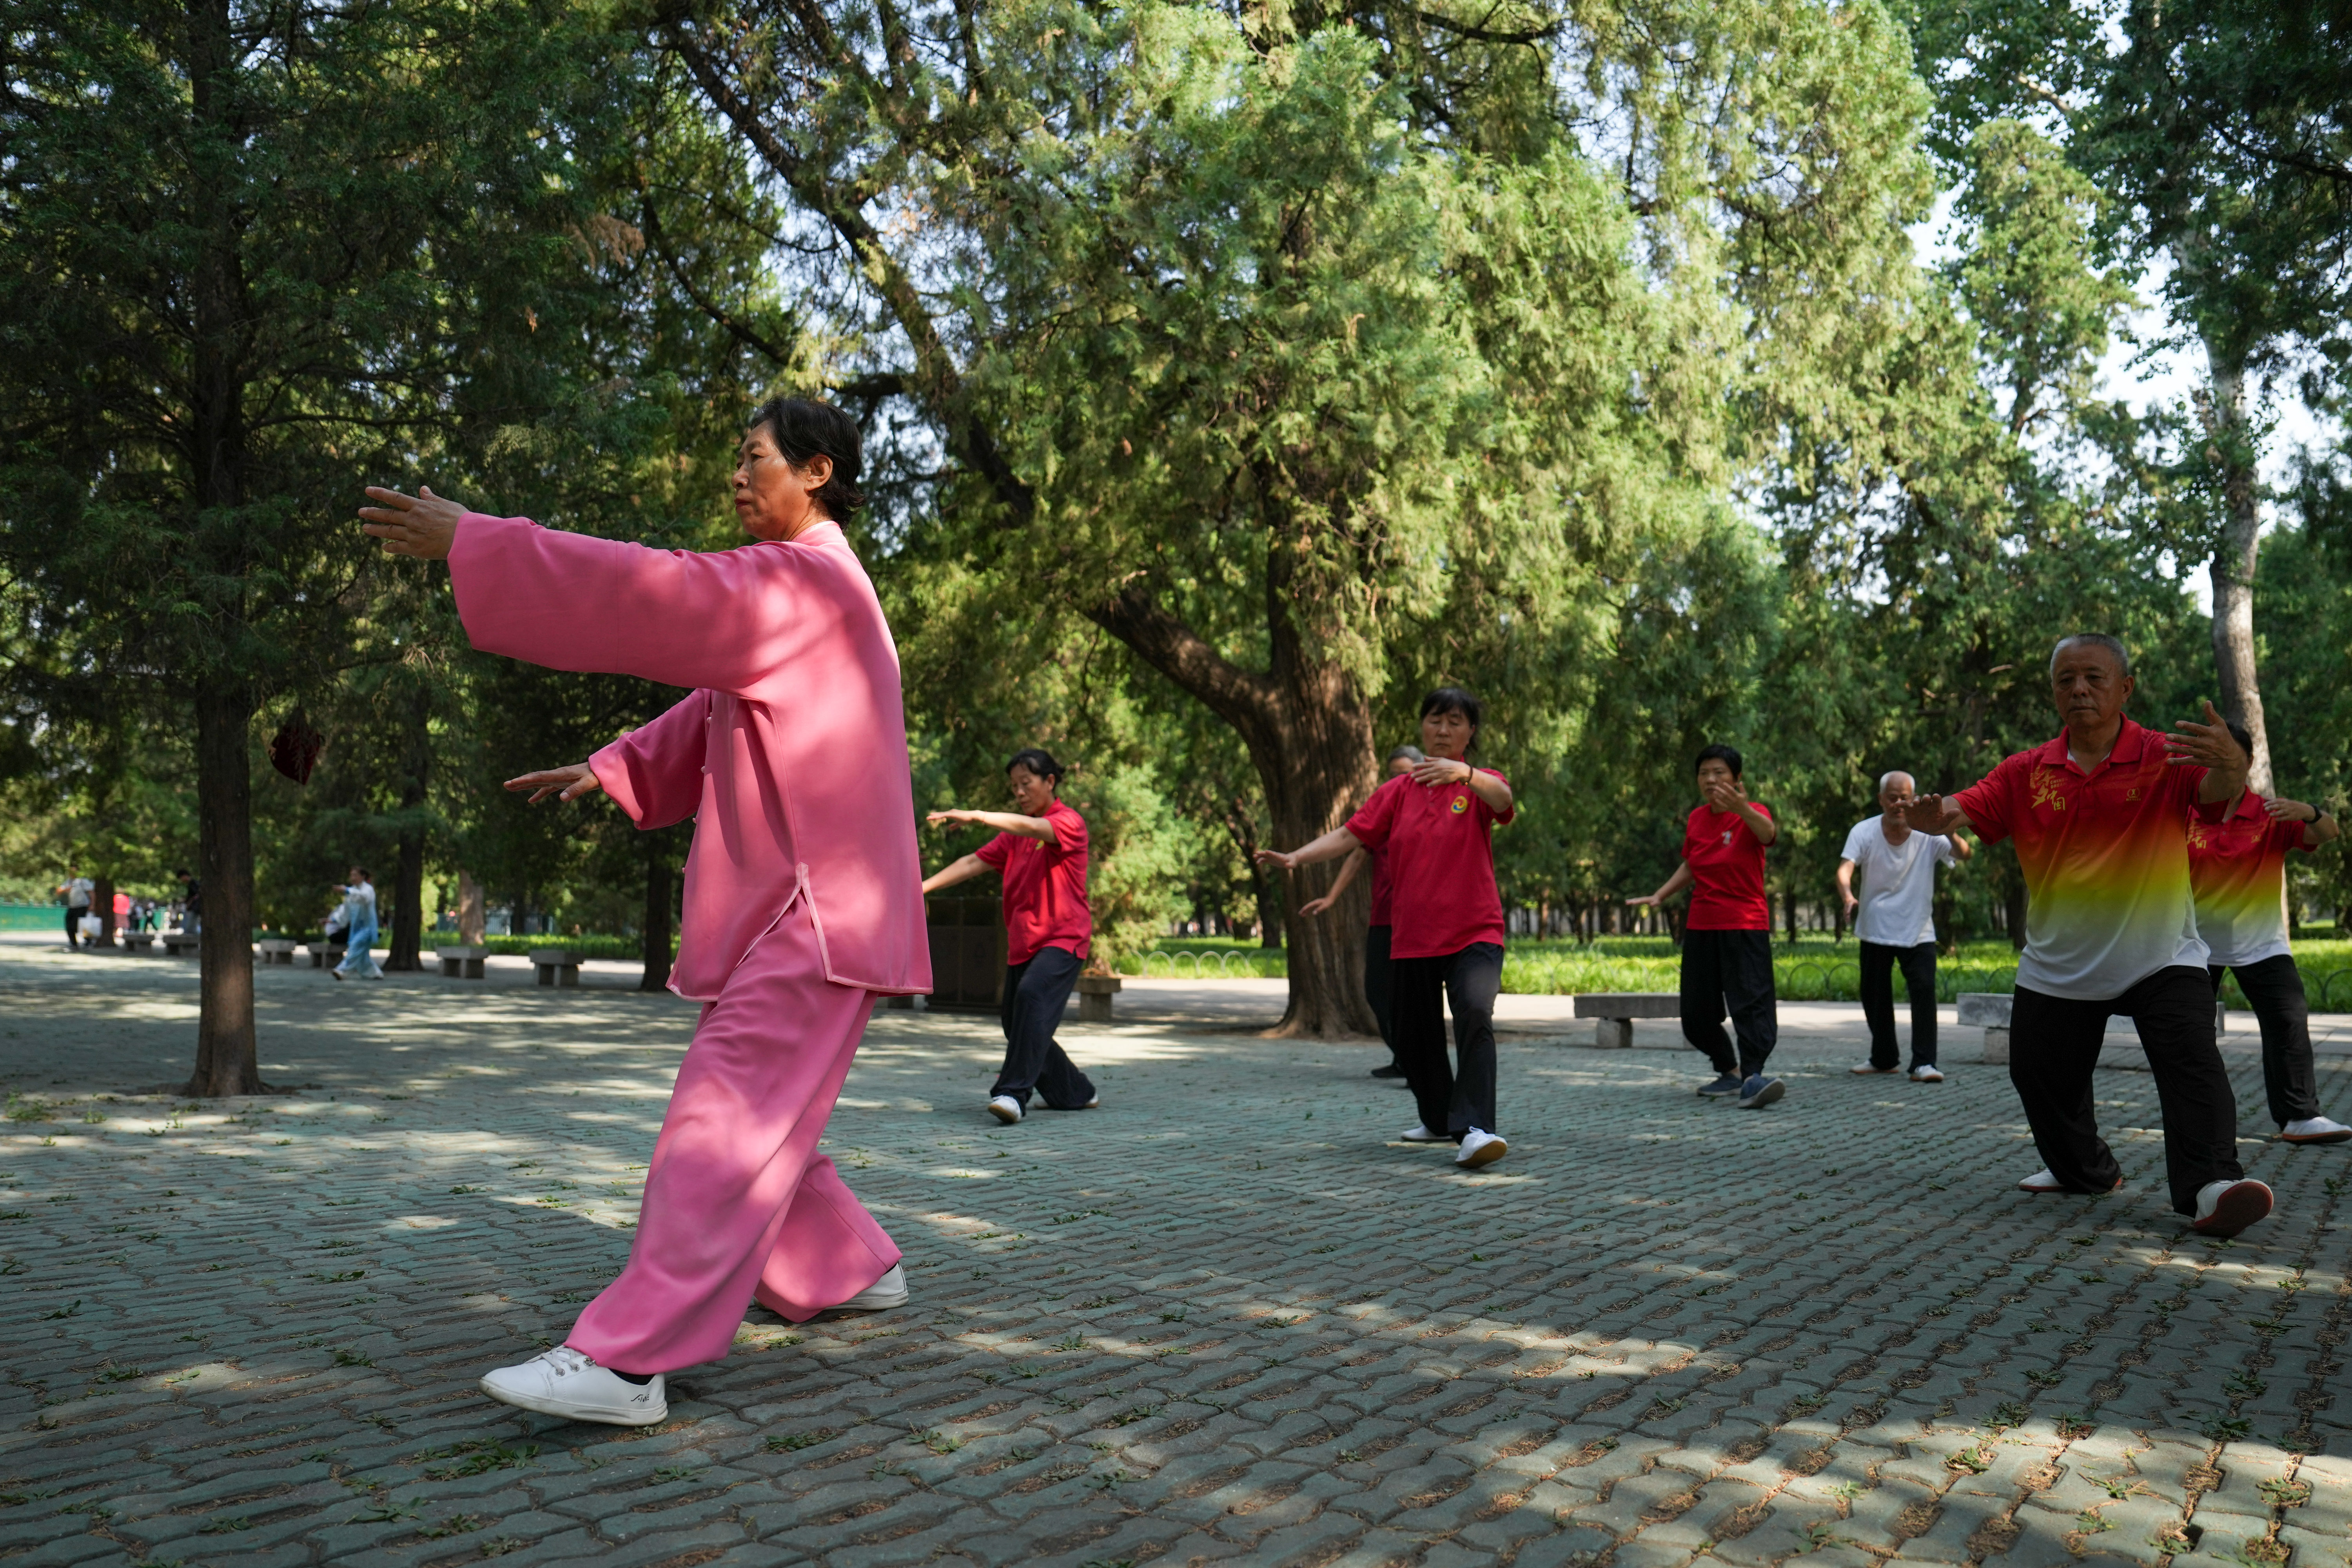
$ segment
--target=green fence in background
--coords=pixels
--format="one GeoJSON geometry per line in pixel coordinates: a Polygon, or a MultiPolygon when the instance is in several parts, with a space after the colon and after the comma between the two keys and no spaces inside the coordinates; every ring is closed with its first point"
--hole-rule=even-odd
{"type": "Polygon", "coordinates": [[[38,931],[61,934],[63,930],[64,906],[57,904],[0,904],[0,931],[38,931]]]}

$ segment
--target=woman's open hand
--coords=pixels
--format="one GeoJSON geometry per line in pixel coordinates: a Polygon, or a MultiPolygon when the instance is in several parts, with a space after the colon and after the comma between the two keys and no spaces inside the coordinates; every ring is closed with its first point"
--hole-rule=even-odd
{"type": "Polygon", "coordinates": [[[567,802],[601,789],[601,784],[590,764],[583,763],[530,773],[506,781],[504,787],[512,793],[530,792],[528,804],[537,804],[551,795],[567,802]]]}
{"type": "Polygon", "coordinates": [[[359,508],[358,514],[363,521],[363,532],[384,541],[383,552],[428,560],[444,560],[449,555],[465,508],[434,494],[428,487],[421,487],[419,495],[413,498],[392,489],[370,486],[364,493],[379,504],[359,508]]]}
{"type": "Polygon", "coordinates": [[[953,808],[944,810],[933,811],[927,814],[927,822],[933,826],[947,824],[967,824],[979,820],[979,814],[967,809],[953,808]]]}
{"type": "Polygon", "coordinates": [[[1259,864],[1276,866],[1286,871],[1295,870],[1297,865],[1297,855],[1293,853],[1263,848],[1255,851],[1255,858],[1259,864]]]}

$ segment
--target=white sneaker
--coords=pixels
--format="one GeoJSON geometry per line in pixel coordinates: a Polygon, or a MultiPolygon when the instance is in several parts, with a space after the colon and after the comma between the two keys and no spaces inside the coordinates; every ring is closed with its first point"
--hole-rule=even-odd
{"type": "Polygon", "coordinates": [[[895,1264],[874,1284],[837,1305],[837,1310],[886,1310],[904,1306],[909,1298],[908,1287],[901,1265],[895,1264]]]}
{"type": "Polygon", "coordinates": [[[1095,1109],[1099,1108],[1100,1102],[1099,1094],[1097,1093],[1091,1097],[1083,1109],[1095,1109]]]}
{"type": "Polygon", "coordinates": [[[1914,1068],[1909,1074],[1911,1080],[1916,1082],[1945,1082],[1945,1075],[1935,1066],[1930,1064],[1914,1068]]]}
{"type": "Polygon", "coordinates": [[[1016,1123],[1024,1119],[1024,1111],[1020,1103],[1010,1095],[999,1095],[989,1100],[985,1109],[1002,1122],[1008,1124],[1016,1123]]]}
{"type": "Polygon", "coordinates": [[[495,1399],[530,1411],[569,1419],[625,1426],[651,1426],[667,1419],[666,1376],[656,1373],[642,1386],[626,1381],[572,1347],[560,1345],[524,1363],[493,1370],[479,1379],[480,1391],[495,1399]]]}
{"type": "Polygon", "coordinates": [[[2282,1130],[2282,1136],[2287,1142],[2321,1144],[2352,1141],[2352,1129],[2325,1117],[2315,1117],[2289,1122],[2282,1130]]]}
{"type": "Polygon", "coordinates": [[[2050,1194],[2062,1193],[2065,1190],[2049,1169],[2043,1169],[2018,1183],[2017,1189],[2030,1194],[2050,1194]]]}
{"type": "Polygon", "coordinates": [[[2273,1201],[2271,1190],[2263,1183],[2248,1179],[2215,1181],[2200,1189],[2192,1228],[2200,1234],[2225,1237],[2232,1237],[2271,1214],[2273,1201]]]}
{"type": "Polygon", "coordinates": [[[1865,1061],[1849,1068],[1850,1073],[1859,1076],[1892,1075],[1900,1069],[1893,1067],[1880,1068],[1869,1062],[1865,1061]]]}
{"type": "Polygon", "coordinates": [[[1481,1168],[1504,1157],[1507,1152],[1507,1144],[1504,1137],[1473,1128],[1464,1134],[1454,1163],[1466,1169],[1481,1168]]]}
{"type": "Polygon", "coordinates": [[[1450,1137],[1445,1134],[1433,1132],[1420,1122],[1398,1134],[1399,1140],[1406,1142],[1431,1143],[1451,1142],[1450,1137]]]}

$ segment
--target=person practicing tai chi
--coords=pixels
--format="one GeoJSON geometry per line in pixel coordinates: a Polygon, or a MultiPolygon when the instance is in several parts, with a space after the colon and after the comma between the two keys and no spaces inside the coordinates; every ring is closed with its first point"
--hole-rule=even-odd
{"type": "Polygon", "coordinates": [[[1050,1110],[1096,1109],[1099,1100],[1088,1077],[1072,1062],[1055,1037],[1090,949],[1091,916],[1087,900],[1088,833],[1083,816],[1057,796],[1063,768],[1045,751],[1033,748],[1015,752],[1005,769],[1015,809],[1010,813],[955,809],[929,813],[930,824],[969,824],[997,828],[996,837],[922,882],[924,896],[992,870],[1001,876],[1008,965],[1000,1010],[1006,1051],[985,1109],[1008,1125],[1024,1121],[1033,1089],[1050,1110]]]}
{"type": "Polygon", "coordinates": [[[2240,800],[2251,761],[2208,701],[2206,722],[2184,721],[2169,736],[2144,729],[2124,715],[2135,685],[2125,645],[2105,634],[2074,633],[2056,643],[2050,663],[2053,701],[2065,729],[2052,742],[2005,758],[1984,780],[1948,798],[1930,794],[1907,810],[1913,830],[1939,835],[1965,826],[1989,844],[2014,837],[2030,899],[2012,1005],[2010,1073],[2045,1167],[2018,1184],[2028,1194],[2106,1194],[2123,1185],[2121,1168],[2098,1133],[2092,1082],[2109,1016],[2133,1018],[2158,1090],[2171,1205],[2204,1234],[2231,1237],[2271,1212],[2271,1190],[2246,1178],[2235,1152],[2236,1108],[2216,1041],[2213,989],[2192,900],[2188,831],[2193,806],[2240,800]]]}
{"type": "Polygon", "coordinates": [[[1700,1097],[1735,1098],[1740,1109],[1761,1109],[1784,1098],[1785,1083],[1763,1070],[1777,1043],[1777,1000],[1770,950],[1770,912],[1765,889],[1766,849],[1777,839],[1778,828],[1769,809],[1747,798],[1741,754],[1729,745],[1715,744],[1699,752],[1695,771],[1703,801],[1687,817],[1681,864],[1654,894],[1627,899],[1628,905],[1655,907],[1692,887],[1682,946],[1679,986],[1681,1024],[1687,1041],[1708,1058],[1718,1076],[1697,1090],[1700,1097]],[[1738,1044],[1724,1032],[1727,1005],[1738,1044]]]}
{"type": "Polygon", "coordinates": [[[1911,774],[1895,770],[1879,779],[1880,815],[1856,824],[1846,837],[1836,875],[1839,893],[1860,943],[1860,994],[1870,1037],[1870,1058],[1850,1070],[1861,1075],[1895,1073],[1901,1063],[1891,976],[1898,964],[1903,973],[1913,1018],[1910,1078],[1918,1082],[1943,1082],[1944,1076],[1937,1065],[1937,946],[1932,910],[1935,868],[1940,861],[1968,859],[1973,849],[1962,837],[1916,834],[1909,826],[1907,813],[1916,789],[1911,774]],[[1864,885],[1859,898],[1853,889],[1858,869],[1864,885]]]}
{"type": "MultiPolygon", "coordinates": [[[[2200,808],[2188,827],[2189,862],[2199,933],[2207,944],[2209,971],[2217,998],[2226,972],[2233,973],[2258,1021],[2269,1110],[2285,1142],[2332,1143],[2352,1141],[2352,1129],[2319,1114],[2305,993],[2291,950],[2285,917],[2284,857],[2289,849],[2309,851],[2339,837],[2338,823],[2317,807],[2292,800],[2264,797],[2249,788],[2236,802],[2200,808]]],[[[2232,722],[2230,735],[2251,754],[2251,735],[2232,722]]]]}
{"type": "Polygon", "coordinates": [[[1392,1044],[1422,1119],[1401,1135],[1404,1142],[1455,1142],[1455,1163],[1470,1170],[1492,1163],[1508,1152],[1496,1122],[1496,1060],[1492,1015],[1500,983],[1506,931],[1493,864],[1491,829],[1515,817],[1512,792],[1502,773],[1470,762],[1482,720],[1481,704],[1466,690],[1449,687],[1430,692],[1421,705],[1423,761],[1381,784],[1346,824],[1293,851],[1259,850],[1258,860],[1291,870],[1364,849],[1381,855],[1391,876],[1392,1044]],[[1448,1069],[1444,1012],[1451,1006],[1456,1068],[1448,1069]]]}
{"type": "Polygon", "coordinates": [[[796,1322],[832,1308],[888,1309],[908,1299],[899,1250],[817,1148],[877,995],[928,992],[930,982],[898,655],[873,586],[839,522],[858,506],[859,431],[846,413],[819,402],[784,398],[760,407],[741,441],[733,504],[751,543],[719,553],[656,550],[471,512],[440,497],[371,488],[360,515],[390,553],[447,561],[457,609],[475,648],[562,669],[627,674],[692,691],[688,698],[580,763],[509,779],[508,789],[569,802],[602,789],[643,829],[695,818],[673,991],[704,1004],[652,1153],[628,1265],[583,1311],[560,1347],[481,1379],[483,1392],[511,1405],[571,1419],[643,1426],[667,1417],[666,1373],[724,1356],[753,1300],[796,1322]]]}
{"type": "Polygon", "coordinates": [[[344,957],[331,973],[339,981],[351,977],[382,979],[384,973],[369,951],[379,931],[376,892],[364,868],[352,867],[349,884],[334,887],[344,896],[341,910],[345,949],[344,957]]]}
{"type": "MultiPolygon", "coordinates": [[[[1366,944],[1364,983],[1367,998],[1390,1058],[1387,1063],[1371,1070],[1370,1077],[1401,1080],[1405,1073],[1397,1057],[1393,1032],[1392,887],[1384,856],[1360,847],[1348,855],[1333,882],[1322,896],[1301,906],[1297,912],[1300,918],[1318,917],[1335,905],[1345,889],[1369,863],[1371,870],[1370,904],[1366,944]]],[[[1391,750],[1384,763],[1386,776],[1392,778],[1409,773],[1425,756],[1417,746],[1402,745],[1391,750]]]]}

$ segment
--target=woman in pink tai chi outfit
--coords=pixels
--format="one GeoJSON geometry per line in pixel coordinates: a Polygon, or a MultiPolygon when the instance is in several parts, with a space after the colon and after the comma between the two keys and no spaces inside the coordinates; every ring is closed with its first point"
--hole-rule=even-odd
{"type": "Polygon", "coordinates": [[[563,1345],[480,1380],[490,1396],[541,1414],[635,1426],[666,1419],[665,1373],[725,1356],[752,1300],[797,1322],[835,1307],[890,1308],[908,1298],[898,1248],[816,1148],[877,996],[931,989],[898,662],[877,595],[837,521],[858,505],[859,432],[846,415],[825,404],[789,398],[761,407],[744,438],[733,482],[736,510],[756,542],[719,553],[660,551],[471,512],[425,489],[415,498],[372,486],[360,515],[388,552],[447,561],[459,613],[474,647],[560,669],[624,673],[694,689],[688,699],[580,763],[521,776],[506,787],[568,801],[602,789],[643,829],[696,817],[673,991],[704,1005],[649,1163],[638,1226],[626,1268],[581,1314],[563,1345]]]}

